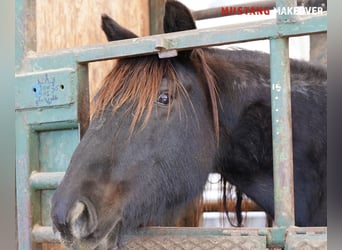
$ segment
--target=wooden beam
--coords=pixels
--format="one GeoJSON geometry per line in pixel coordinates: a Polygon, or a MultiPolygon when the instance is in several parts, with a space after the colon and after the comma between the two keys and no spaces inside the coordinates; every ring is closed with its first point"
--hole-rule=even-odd
{"type": "Polygon", "coordinates": [[[164,13],[165,7],[164,9],[165,4],[165,0],[150,0],[149,3],[149,11],[150,35],[160,34],[163,33],[163,19],[164,13]]]}

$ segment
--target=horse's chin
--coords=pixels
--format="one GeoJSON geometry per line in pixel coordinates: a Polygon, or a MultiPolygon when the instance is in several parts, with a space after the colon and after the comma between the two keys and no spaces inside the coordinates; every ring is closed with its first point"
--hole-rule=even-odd
{"type": "Polygon", "coordinates": [[[122,225],[121,220],[119,220],[115,223],[114,223],[112,228],[103,238],[99,240],[94,237],[91,234],[89,237],[81,239],[74,238],[71,240],[67,240],[62,238],[61,242],[65,250],[112,250],[117,249],[120,242],[121,227],[122,225]]]}
{"type": "Polygon", "coordinates": [[[120,220],[116,222],[114,226],[110,232],[106,237],[106,247],[108,247],[104,249],[115,249],[119,246],[120,242],[120,239],[122,227],[122,221],[120,220]]]}

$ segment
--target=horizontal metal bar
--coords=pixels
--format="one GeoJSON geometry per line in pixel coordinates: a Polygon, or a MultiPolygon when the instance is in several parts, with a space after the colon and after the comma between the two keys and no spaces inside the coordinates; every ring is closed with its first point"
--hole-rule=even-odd
{"type": "Polygon", "coordinates": [[[328,249],[327,246],[327,228],[301,228],[291,227],[287,230],[286,234],[285,249],[289,250],[302,249],[328,249]]]}
{"type": "Polygon", "coordinates": [[[59,232],[54,233],[52,227],[48,226],[46,226],[34,225],[34,226],[31,233],[32,236],[32,240],[37,243],[56,243],[60,242],[61,238],[59,232]]]}
{"type": "Polygon", "coordinates": [[[95,61],[105,60],[123,57],[136,56],[150,54],[155,54],[159,52],[158,47],[161,40],[168,44],[168,50],[184,50],[194,48],[212,46],[273,38],[303,35],[311,33],[317,33],[326,32],[327,28],[327,12],[322,15],[310,16],[299,16],[294,23],[279,23],[275,20],[268,20],[260,22],[254,22],[243,24],[228,25],[219,27],[178,32],[151,36],[117,41],[107,43],[81,47],[70,49],[59,50],[42,53],[37,53],[27,56],[28,59],[36,60],[40,58],[59,58],[64,55],[69,56],[74,53],[75,59],[78,63],[87,63],[95,61]]]}
{"type": "Polygon", "coordinates": [[[30,177],[30,183],[32,188],[37,190],[42,189],[56,189],[59,184],[63,178],[65,173],[63,172],[33,172],[30,177]]]}
{"type": "MultiPolygon", "coordinates": [[[[176,237],[187,237],[182,239],[184,245],[185,241],[191,242],[193,239],[209,237],[224,237],[228,240],[238,240],[244,237],[244,240],[250,239],[267,243],[267,247],[277,246],[285,244],[285,242],[272,242],[276,240],[271,237],[277,237],[276,233],[285,229],[273,228],[220,228],[191,228],[189,227],[185,228],[179,227],[175,228],[169,227],[147,227],[141,229],[134,234],[124,236],[123,240],[125,245],[140,244],[144,241],[148,240],[159,241],[163,238],[163,241],[168,240],[172,240],[176,237]]],[[[303,241],[307,235],[309,240],[315,236],[321,241],[326,241],[327,229],[326,227],[309,227],[305,228],[291,227],[285,231],[291,240],[296,236],[299,235],[303,241]]],[[[54,233],[52,227],[35,225],[32,231],[32,238],[34,242],[41,243],[55,243],[60,241],[60,235],[58,232],[54,233]]]]}
{"type": "MultiPolygon", "coordinates": [[[[248,237],[252,238],[254,237],[258,237],[266,243],[266,235],[267,231],[263,231],[256,228],[225,229],[214,229],[198,228],[164,227],[150,227],[146,228],[142,228],[137,232],[133,234],[126,235],[123,240],[128,244],[133,239],[137,243],[146,239],[146,237],[153,238],[161,237],[162,236],[167,237],[170,239],[178,236],[187,237],[190,242],[193,237],[211,237],[215,236],[218,237],[222,236],[227,237],[248,237]]],[[[35,225],[31,233],[33,241],[37,243],[54,243],[59,242],[61,238],[59,232],[54,233],[52,227],[46,226],[35,225]]]]}
{"type": "Polygon", "coordinates": [[[198,236],[198,235],[205,236],[210,236],[208,235],[217,236],[266,236],[267,232],[267,229],[251,228],[208,228],[192,227],[194,228],[188,227],[146,227],[139,230],[135,235],[171,235],[171,236],[175,235],[198,236]]]}

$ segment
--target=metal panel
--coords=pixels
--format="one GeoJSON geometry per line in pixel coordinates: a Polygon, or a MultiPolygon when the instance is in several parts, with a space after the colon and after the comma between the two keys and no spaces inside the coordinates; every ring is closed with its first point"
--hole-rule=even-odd
{"type": "Polygon", "coordinates": [[[71,104],[75,102],[74,98],[76,90],[74,81],[75,75],[75,70],[71,69],[61,69],[57,70],[51,70],[39,72],[23,74],[17,74],[16,95],[16,109],[26,109],[38,107],[59,106],[57,105],[71,104]]]}
{"type": "Polygon", "coordinates": [[[79,139],[78,129],[77,131],[78,124],[74,121],[57,121],[51,122],[51,117],[45,117],[47,124],[42,124],[38,123],[28,124],[27,121],[30,121],[29,116],[34,112],[17,111],[16,118],[16,182],[17,186],[16,191],[17,201],[18,245],[19,249],[34,249],[35,245],[31,237],[31,230],[34,224],[45,225],[51,225],[49,217],[51,191],[42,191],[36,188],[32,188],[32,184],[37,180],[37,172],[44,170],[49,170],[50,163],[46,164],[46,159],[49,158],[49,162],[56,164],[59,169],[65,170],[69,162],[72,151],[79,139]],[[70,144],[66,146],[62,139],[67,137],[70,144]],[[59,132],[48,132],[47,129],[53,127],[59,132]],[[60,153],[61,159],[57,158],[60,153]],[[57,156],[54,152],[58,152],[57,156]],[[33,178],[30,178],[32,174],[33,178]]]}
{"type": "MultiPolygon", "coordinates": [[[[260,233],[258,229],[236,229],[232,230],[218,229],[188,228],[166,228],[154,227],[140,230],[135,234],[127,235],[122,239],[122,246],[118,249],[138,249],[159,250],[163,249],[167,250],[172,249],[186,250],[191,249],[206,249],[210,250],[215,249],[249,249],[262,250],[266,249],[266,234],[260,233]]],[[[33,239],[37,242],[56,242],[60,239],[58,234],[53,234],[51,227],[43,227],[35,226],[32,233],[33,239]]]]}
{"type": "Polygon", "coordinates": [[[168,250],[172,249],[183,250],[191,250],[195,249],[202,250],[224,250],[235,249],[248,250],[252,249],[257,250],[262,250],[266,249],[266,242],[265,237],[255,236],[184,236],[171,236],[169,235],[159,236],[152,235],[150,236],[132,237],[124,246],[119,248],[123,250],[140,250],[144,249],[149,250],[168,250]]]}
{"type": "Polygon", "coordinates": [[[60,172],[65,171],[68,165],[72,155],[76,147],[79,142],[79,136],[78,129],[66,129],[68,130],[63,130],[43,131],[39,132],[39,162],[40,172],[60,172]]]}
{"type": "Polygon", "coordinates": [[[126,236],[123,240],[124,243],[122,249],[177,249],[181,250],[196,249],[261,249],[266,249],[266,235],[259,232],[259,230],[250,228],[248,229],[235,229],[231,230],[221,229],[186,228],[151,228],[149,229],[142,229],[135,235],[126,236]]]}
{"type": "Polygon", "coordinates": [[[82,75],[73,68],[63,68],[55,70],[44,70],[44,67],[51,67],[49,64],[42,65],[36,62],[32,64],[37,71],[17,74],[16,79],[16,179],[18,247],[20,249],[35,249],[39,246],[32,240],[31,231],[34,225],[51,226],[50,211],[50,201],[53,190],[42,190],[41,187],[51,186],[55,187],[60,180],[61,175],[54,171],[65,171],[69,163],[72,153],[79,141],[79,105],[81,97],[79,89],[79,79],[83,79],[82,75]],[[50,179],[57,178],[54,184],[50,179]]]}
{"type": "Polygon", "coordinates": [[[297,228],[293,228],[288,230],[286,240],[285,246],[285,250],[297,250],[301,249],[310,250],[324,250],[328,249],[327,246],[327,232],[326,228],[309,228],[305,230],[297,228]]]}
{"type": "MultiPolygon", "coordinates": [[[[207,249],[205,242],[214,240],[208,249],[216,249],[219,245],[218,241],[225,244],[225,247],[232,246],[232,248],[223,248],[225,249],[240,249],[238,246],[244,245],[252,248],[240,248],[243,249],[260,249],[284,247],[289,247],[289,249],[307,249],[305,248],[295,248],[299,246],[310,245],[306,241],[312,239],[317,242],[313,245],[326,245],[327,233],[327,227],[321,227],[301,228],[295,227],[285,230],[282,228],[242,228],[226,229],[184,228],[150,227],[141,229],[136,233],[124,236],[122,240],[123,241],[122,248],[125,249],[129,248],[146,249],[152,245],[162,247],[165,249],[176,249],[172,247],[166,248],[172,242],[177,245],[183,245],[178,249],[187,249],[183,246],[193,246],[197,243],[197,248],[188,248],[191,249],[207,249]],[[284,240],[283,235],[287,235],[284,240]],[[210,240],[213,236],[214,238],[210,240]],[[233,248],[234,246],[238,248],[233,248]]],[[[59,233],[54,233],[51,227],[35,225],[32,231],[33,240],[40,243],[47,242],[55,243],[60,241],[60,237],[59,233]]]]}
{"type": "MultiPolygon", "coordinates": [[[[79,141],[79,133],[78,129],[66,129],[62,130],[42,131],[38,133],[39,143],[39,172],[41,173],[61,171],[66,171],[67,167],[69,164],[72,155],[79,141]]],[[[50,213],[51,207],[50,201],[55,190],[41,190],[40,193],[40,204],[39,204],[41,212],[40,224],[45,226],[52,225],[50,213]]],[[[35,192],[39,192],[38,190],[35,192]]]]}

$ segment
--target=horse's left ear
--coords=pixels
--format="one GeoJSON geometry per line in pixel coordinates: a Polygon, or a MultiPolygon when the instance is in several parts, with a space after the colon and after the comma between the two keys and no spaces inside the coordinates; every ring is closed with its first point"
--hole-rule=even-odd
{"type": "Polygon", "coordinates": [[[191,13],[189,9],[181,3],[173,0],[167,0],[165,5],[164,26],[164,33],[168,33],[187,30],[196,29],[196,27],[195,22],[191,13]]]}
{"type": "Polygon", "coordinates": [[[123,27],[113,20],[112,18],[105,14],[103,14],[102,17],[102,21],[101,26],[103,30],[106,35],[108,41],[113,41],[126,39],[135,38],[137,37],[137,35],[123,27]]]}
{"type": "MultiPolygon", "coordinates": [[[[167,33],[182,31],[196,29],[196,27],[194,19],[189,9],[181,3],[173,0],[167,0],[165,5],[164,24],[164,32],[167,33]]],[[[192,50],[188,50],[184,51],[178,52],[178,58],[187,60],[190,58],[192,50]]]]}

